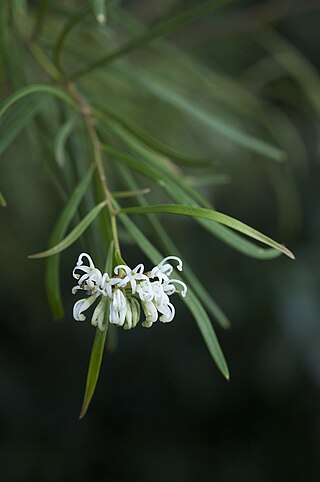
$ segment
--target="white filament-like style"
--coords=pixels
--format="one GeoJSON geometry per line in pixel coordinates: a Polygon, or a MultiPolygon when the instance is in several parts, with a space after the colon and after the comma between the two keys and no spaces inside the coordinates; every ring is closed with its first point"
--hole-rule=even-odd
{"type": "Polygon", "coordinates": [[[187,293],[187,286],[182,280],[169,278],[174,269],[170,261],[177,261],[177,269],[182,272],[182,261],[177,256],[167,256],[149,272],[144,273],[144,266],[141,262],[133,269],[124,264],[119,265],[114,268],[115,277],[110,277],[108,273],[102,273],[95,266],[91,257],[86,253],[81,253],[72,273],[78,284],[72,288],[73,295],[80,290],[86,291],[86,297],[77,301],[73,308],[73,315],[76,321],[82,321],[86,319],[84,312],[92,306],[101,295],[101,299],[94,309],[90,323],[102,331],[106,330],[108,322],[128,330],[136,327],[140,319],[140,302],[146,319],[141,323],[145,327],[150,327],[158,320],[164,323],[172,321],[175,315],[175,308],[169,299],[174,293],[178,293],[185,297],[187,293]],[[106,318],[106,310],[109,305],[109,316],[106,318]]]}

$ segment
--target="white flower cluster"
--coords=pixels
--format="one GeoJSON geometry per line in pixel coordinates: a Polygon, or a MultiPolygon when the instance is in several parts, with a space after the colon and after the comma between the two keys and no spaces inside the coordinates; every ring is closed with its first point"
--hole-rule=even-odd
{"type": "Polygon", "coordinates": [[[177,279],[169,279],[174,267],[168,261],[173,260],[177,261],[177,269],[182,272],[182,262],[178,257],[170,256],[165,258],[149,272],[144,273],[144,264],[139,264],[133,270],[126,265],[119,265],[114,268],[114,277],[110,277],[108,273],[102,274],[95,266],[90,256],[82,252],[73,271],[73,277],[79,282],[72,290],[73,295],[79,290],[85,290],[87,297],[79,300],[74,304],[73,315],[75,320],[82,321],[86,319],[83,313],[101,296],[100,301],[93,312],[91,323],[102,331],[106,329],[105,311],[109,299],[109,322],[127,329],[135,328],[140,318],[140,302],[146,319],[141,323],[145,327],[151,327],[158,319],[162,322],[169,322],[173,320],[175,313],[175,309],[169,297],[175,293],[180,293],[184,297],[187,293],[187,288],[184,282],[177,279]],[[85,259],[88,264],[84,264],[85,259]]]}

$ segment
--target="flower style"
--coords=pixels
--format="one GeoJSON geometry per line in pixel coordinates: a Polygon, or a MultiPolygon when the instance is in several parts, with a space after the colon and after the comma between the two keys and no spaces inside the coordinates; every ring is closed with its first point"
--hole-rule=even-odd
{"type": "Polygon", "coordinates": [[[124,287],[129,283],[130,283],[132,292],[132,294],[135,294],[137,289],[137,282],[144,280],[148,280],[148,277],[144,274],[143,273],[144,269],[144,265],[142,264],[138,264],[132,271],[128,266],[124,265],[118,265],[114,270],[114,274],[118,275],[120,270],[124,271],[126,275],[125,276],[118,284],[119,287],[124,287]]]}
{"type": "Polygon", "coordinates": [[[150,278],[153,278],[158,277],[159,281],[167,281],[173,270],[173,268],[171,264],[165,263],[169,260],[172,259],[178,261],[177,268],[180,271],[182,271],[182,263],[181,259],[175,256],[169,256],[165,258],[159,263],[159,264],[152,269],[150,276],[150,278]]]}
{"type": "Polygon", "coordinates": [[[170,301],[170,297],[176,292],[186,297],[187,289],[185,283],[178,279],[169,278],[174,268],[168,261],[173,260],[177,261],[177,269],[182,272],[182,262],[177,256],[168,256],[150,271],[145,273],[143,264],[139,264],[133,269],[123,264],[119,265],[114,268],[115,277],[110,277],[108,273],[102,273],[95,267],[90,255],[81,252],[73,272],[73,277],[79,282],[72,290],[73,295],[80,290],[85,290],[87,297],[77,301],[74,306],[73,313],[75,320],[83,322],[86,318],[84,313],[101,295],[101,299],[95,308],[90,323],[102,331],[107,330],[108,322],[122,327],[127,330],[136,327],[140,319],[140,302],[145,316],[142,326],[150,327],[158,320],[164,323],[172,321],[175,315],[174,305],[170,301]]]}

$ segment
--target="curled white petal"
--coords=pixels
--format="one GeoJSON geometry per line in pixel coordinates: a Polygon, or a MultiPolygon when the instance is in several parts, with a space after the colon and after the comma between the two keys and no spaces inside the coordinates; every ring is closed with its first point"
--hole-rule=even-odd
{"type": "Polygon", "coordinates": [[[147,302],[151,302],[154,297],[154,293],[150,282],[147,278],[147,280],[142,280],[137,286],[137,291],[141,300],[142,301],[147,302]]]}
{"type": "Polygon", "coordinates": [[[182,281],[177,279],[171,279],[168,281],[169,282],[164,284],[164,289],[165,293],[169,295],[169,296],[176,292],[181,293],[182,296],[185,297],[187,293],[187,288],[186,284],[182,281]],[[179,290],[173,285],[177,284],[181,286],[182,288],[183,289],[179,290]]]}
{"type": "Polygon", "coordinates": [[[127,298],[126,300],[126,315],[125,320],[124,329],[131,329],[132,327],[132,317],[133,319],[132,313],[132,309],[130,301],[127,298]]]}
{"type": "Polygon", "coordinates": [[[118,326],[123,326],[125,320],[127,307],[126,300],[125,296],[124,295],[120,289],[116,289],[113,294],[113,296],[112,300],[110,304],[110,312],[109,319],[110,323],[120,325],[118,326]]]}
{"type": "Polygon", "coordinates": [[[133,329],[138,323],[140,318],[140,305],[138,301],[134,298],[131,298],[131,302],[132,318],[132,325],[133,329]]]}
{"type": "MultiPolygon", "coordinates": [[[[147,324],[156,322],[158,318],[158,313],[156,308],[153,302],[142,302],[142,306],[146,317],[146,319],[144,323],[147,322],[147,324]]],[[[145,324],[142,325],[145,326],[145,324]]]]}
{"type": "Polygon", "coordinates": [[[139,282],[143,280],[148,280],[147,276],[143,274],[144,269],[144,265],[143,264],[139,264],[132,270],[128,266],[124,265],[118,265],[114,270],[114,272],[117,276],[122,269],[126,273],[125,277],[120,280],[118,284],[119,287],[125,287],[128,283],[132,286],[131,287],[132,294],[135,294],[137,289],[137,282],[139,282]]]}
{"type": "Polygon", "coordinates": [[[159,269],[160,267],[161,269],[168,260],[173,260],[177,261],[177,269],[180,271],[182,271],[182,261],[179,257],[175,256],[167,256],[169,257],[165,257],[158,265],[159,269]]]}
{"type": "Polygon", "coordinates": [[[152,269],[150,274],[150,278],[155,279],[153,278],[158,278],[160,282],[162,281],[166,281],[170,278],[169,277],[173,270],[173,268],[171,265],[167,264],[160,268],[157,266],[156,266],[152,269]]]}
{"type": "Polygon", "coordinates": [[[174,304],[168,303],[170,304],[166,305],[165,310],[161,311],[159,308],[159,311],[163,313],[160,317],[159,320],[162,322],[171,322],[173,319],[175,315],[175,309],[173,305],[174,304]]]}
{"type": "Polygon", "coordinates": [[[96,307],[93,313],[93,315],[91,320],[91,324],[94,326],[98,327],[101,331],[105,331],[107,327],[104,323],[105,314],[106,306],[106,299],[107,298],[103,297],[96,307]]]}
{"type": "Polygon", "coordinates": [[[112,298],[112,287],[117,285],[121,280],[120,278],[110,278],[108,274],[109,273],[104,273],[101,279],[99,286],[99,291],[105,296],[109,296],[107,297],[112,298]]]}
{"type": "Polygon", "coordinates": [[[87,298],[81,299],[76,302],[73,308],[73,316],[76,321],[84,321],[86,318],[83,312],[87,310],[95,301],[99,295],[99,293],[95,293],[87,298]]]}
{"type": "Polygon", "coordinates": [[[156,277],[161,281],[167,281],[172,273],[174,267],[170,264],[166,261],[173,260],[177,261],[177,269],[182,272],[182,262],[180,258],[176,256],[169,256],[165,258],[160,262],[160,263],[151,270],[150,277],[152,278],[156,278],[156,277]]]}
{"type": "Polygon", "coordinates": [[[134,298],[133,297],[129,297],[126,301],[127,301],[127,309],[125,323],[123,328],[127,330],[135,327],[139,321],[140,317],[140,305],[138,301],[134,298]]]}
{"type": "Polygon", "coordinates": [[[72,294],[75,294],[78,290],[82,290],[81,286],[77,285],[73,287],[72,290],[72,294]]]}
{"type": "Polygon", "coordinates": [[[89,267],[92,269],[96,268],[95,267],[91,257],[86,253],[81,253],[78,258],[77,265],[78,266],[84,265],[83,264],[83,258],[87,258],[87,259],[89,263],[89,267]]]}

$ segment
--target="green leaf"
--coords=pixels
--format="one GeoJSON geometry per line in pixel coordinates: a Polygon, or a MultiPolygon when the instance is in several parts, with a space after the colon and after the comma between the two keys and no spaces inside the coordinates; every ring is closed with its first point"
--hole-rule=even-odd
{"type": "Polygon", "coordinates": [[[71,16],[69,15],[67,20],[61,31],[58,36],[54,49],[53,54],[54,63],[57,68],[60,72],[63,72],[62,59],[62,54],[66,40],[69,35],[72,31],[90,12],[89,6],[85,6],[85,7],[79,10],[75,15],[71,16]]]}
{"type": "Polygon", "coordinates": [[[0,206],[2,207],[6,207],[7,205],[6,199],[4,197],[1,191],[0,192],[0,206]]]}
{"type": "Polygon", "coordinates": [[[165,144],[143,132],[135,126],[131,125],[127,120],[122,119],[119,115],[109,111],[104,111],[104,113],[114,121],[117,123],[140,141],[144,143],[146,146],[159,153],[171,160],[183,165],[191,167],[206,167],[216,165],[217,161],[206,159],[199,158],[182,153],[176,150],[169,147],[165,144]]]}
{"type": "Polygon", "coordinates": [[[106,7],[105,0],[92,0],[92,4],[93,10],[94,15],[98,23],[103,25],[104,24],[106,23],[106,18],[107,14],[106,11],[106,7]]]}
{"type": "MultiPolygon", "coordinates": [[[[190,288],[188,288],[188,293],[186,297],[182,299],[192,313],[204,339],[210,353],[220,371],[227,380],[229,380],[229,372],[227,364],[211,323],[203,307],[190,288]]],[[[162,258],[160,253],[126,215],[120,215],[120,219],[130,234],[137,244],[149,259],[155,264],[159,263],[162,258]]],[[[178,278],[180,278],[178,274],[174,275],[178,278]]]]}
{"type": "Polygon", "coordinates": [[[45,251],[32,255],[28,256],[28,258],[35,259],[42,258],[54,255],[66,249],[74,243],[83,233],[95,219],[106,204],[106,201],[103,201],[92,209],[74,229],[59,243],[53,247],[45,251]]]}
{"type": "Polygon", "coordinates": [[[120,191],[112,192],[112,196],[116,199],[122,198],[126,198],[135,197],[147,194],[149,194],[151,190],[149,189],[151,188],[144,188],[142,189],[133,190],[125,191],[120,191]]]}
{"type": "MultiPolygon", "coordinates": [[[[193,188],[186,183],[182,176],[178,176],[160,164],[155,155],[151,152],[146,152],[144,148],[136,144],[126,133],[124,138],[132,148],[139,152],[139,161],[134,157],[122,152],[120,152],[108,146],[104,146],[104,150],[133,169],[145,176],[150,178],[159,184],[175,202],[183,204],[200,204],[208,206],[200,194],[195,192],[193,188]],[[194,202],[196,197],[197,203],[194,202]]],[[[197,219],[198,223],[205,229],[231,247],[236,250],[248,256],[258,259],[273,259],[281,254],[275,249],[264,249],[247,240],[223,226],[204,219],[197,219]]],[[[123,134],[122,130],[117,129],[116,133],[123,134]]]]}
{"type": "Polygon", "coordinates": [[[111,53],[94,62],[90,65],[75,73],[71,78],[73,80],[77,79],[82,76],[115,60],[150,42],[155,39],[168,34],[197,19],[210,13],[214,9],[226,3],[228,3],[232,0],[208,0],[186,10],[181,14],[166,21],[160,23],[150,30],[111,53]]]}
{"type": "Polygon", "coordinates": [[[54,147],[54,152],[56,160],[60,167],[63,167],[65,163],[65,147],[67,140],[71,133],[75,125],[74,119],[70,119],[64,123],[60,129],[55,140],[54,147]]]}
{"type": "MultiPolygon", "coordinates": [[[[225,329],[230,328],[230,322],[225,314],[211,296],[188,264],[184,260],[183,267],[183,279],[191,285],[195,293],[217,322],[225,329]]],[[[183,257],[156,215],[148,214],[147,218],[157,237],[159,245],[163,247],[164,252],[174,254],[181,258],[183,257]]],[[[131,173],[125,165],[117,164],[116,168],[126,184],[132,189],[137,189],[138,185],[131,173]]],[[[140,205],[144,206],[149,205],[143,196],[138,196],[137,199],[140,205]]]]}
{"type": "Polygon", "coordinates": [[[193,315],[196,321],[201,333],[207,344],[209,351],[216,363],[223,376],[228,380],[230,379],[229,369],[217,338],[209,318],[206,312],[201,304],[198,299],[189,288],[187,295],[185,299],[185,303],[188,307],[193,315]]]}
{"type": "Polygon", "coordinates": [[[41,110],[43,105],[43,99],[24,99],[7,117],[4,122],[1,123],[0,130],[0,155],[4,152],[6,148],[10,145],[21,132],[41,110]]]}
{"type": "Polygon", "coordinates": [[[283,253],[293,260],[295,258],[292,252],[284,246],[280,244],[256,230],[241,222],[231,217],[216,211],[208,209],[191,206],[172,204],[158,204],[160,205],[147,206],[143,207],[139,206],[135,207],[120,209],[118,213],[135,214],[161,213],[176,214],[201,218],[217,222],[231,228],[244,234],[283,253]]]}
{"type": "MultiPolygon", "coordinates": [[[[49,241],[49,246],[54,246],[62,240],[72,220],[75,215],[80,203],[86,192],[91,181],[94,168],[90,168],[80,181],[58,219],[58,220],[54,228],[49,241]]],[[[55,318],[62,318],[64,313],[60,289],[60,281],[59,277],[60,267],[60,254],[58,254],[49,257],[46,262],[45,280],[48,303],[55,318]]]]}
{"type": "MultiPolygon", "coordinates": [[[[87,374],[86,385],[84,397],[79,418],[82,419],[85,415],[88,409],[96,387],[99,375],[104,349],[109,322],[109,299],[105,302],[107,303],[105,315],[106,329],[104,332],[97,328],[90,358],[89,366],[87,374]]],[[[106,272],[112,272],[114,246],[113,242],[111,242],[107,257],[105,268],[106,272]]]]}
{"type": "Polygon", "coordinates": [[[54,96],[65,102],[67,104],[77,110],[78,110],[78,107],[71,97],[62,90],[56,87],[44,84],[33,84],[26,87],[20,89],[6,99],[0,106],[0,118],[4,115],[7,110],[15,103],[26,96],[32,94],[46,93],[54,96]]]}
{"type": "Polygon", "coordinates": [[[267,142],[240,130],[212,112],[199,105],[192,99],[188,99],[188,97],[179,93],[173,86],[167,85],[162,80],[161,84],[156,77],[150,75],[150,73],[142,70],[133,72],[121,68],[121,70],[127,77],[164,101],[172,105],[185,113],[203,125],[215,131],[235,143],[247,149],[278,162],[284,161],[287,157],[285,152],[277,147],[272,145],[267,142]]]}

